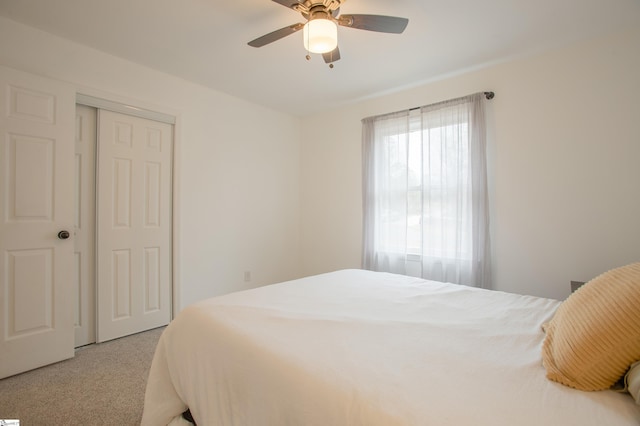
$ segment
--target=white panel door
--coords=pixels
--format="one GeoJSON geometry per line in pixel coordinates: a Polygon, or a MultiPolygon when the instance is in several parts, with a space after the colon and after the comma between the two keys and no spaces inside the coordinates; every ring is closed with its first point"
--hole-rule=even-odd
{"type": "Polygon", "coordinates": [[[98,341],[104,341],[168,324],[171,317],[171,249],[172,161],[173,129],[171,125],[99,109],[98,120],[98,165],[97,182],[98,212],[97,221],[98,341]]]}
{"type": "Polygon", "coordinates": [[[6,68],[0,67],[0,303],[0,378],[16,374],[74,356],[73,299],[73,181],[75,91],[64,84],[6,68]],[[69,237],[58,237],[59,231],[68,231],[69,237]]]}
{"type": "Polygon", "coordinates": [[[97,129],[97,112],[95,108],[82,105],[76,105],[75,173],[74,252],[75,314],[75,347],[90,344],[96,342],[95,331],[96,318],[95,307],[96,303],[95,288],[95,197],[95,172],[97,129]]]}

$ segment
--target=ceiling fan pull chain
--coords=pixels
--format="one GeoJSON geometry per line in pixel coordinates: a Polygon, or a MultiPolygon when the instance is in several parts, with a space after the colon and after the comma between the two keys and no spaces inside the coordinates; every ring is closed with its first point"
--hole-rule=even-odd
{"type": "MultiPolygon", "coordinates": [[[[307,48],[307,53],[305,57],[307,61],[310,61],[311,58],[309,48],[307,48]]],[[[308,39],[309,39],[309,35],[310,34],[306,33],[307,39],[307,43],[305,43],[305,46],[309,46],[308,39]]]]}

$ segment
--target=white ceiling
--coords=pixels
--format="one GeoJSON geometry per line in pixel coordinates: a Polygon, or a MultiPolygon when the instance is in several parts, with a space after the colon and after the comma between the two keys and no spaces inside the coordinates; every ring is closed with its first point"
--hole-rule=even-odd
{"type": "Polygon", "coordinates": [[[258,49],[247,46],[247,42],[264,34],[304,20],[299,14],[270,0],[0,0],[0,15],[129,60],[265,106],[300,116],[413,85],[455,72],[528,54],[640,24],[640,0],[349,0],[342,5],[341,13],[390,15],[409,18],[409,24],[403,35],[385,34],[340,27],[338,36],[342,59],[330,70],[318,54],[307,62],[300,32],[258,49]]]}

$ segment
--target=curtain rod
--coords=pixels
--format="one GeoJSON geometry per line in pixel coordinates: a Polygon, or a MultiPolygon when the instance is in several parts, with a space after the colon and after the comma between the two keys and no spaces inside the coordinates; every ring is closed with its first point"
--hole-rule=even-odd
{"type": "MultiPolygon", "coordinates": [[[[485,96],[486,99],[489,100],[493,99],[495,97],[495,93],[492,91],[485,91],[487,92],[483,92],[485,96]]],[[[413,111],[421,108],[423,107],[412,107],[414,108],[410,108],[409,111],[413,111]]]]}

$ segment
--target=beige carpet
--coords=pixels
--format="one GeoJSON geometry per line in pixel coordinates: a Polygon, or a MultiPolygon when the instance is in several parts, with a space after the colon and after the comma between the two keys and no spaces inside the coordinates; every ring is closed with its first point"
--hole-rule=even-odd
{"type": "Polygon", "coordinates": [[[155,347],[164,327],[119,339],[78,349],[73,359],[0,380],[0,419],[20,419],[20,426],[81,425],[85,426],[114,425],[122,426],[131,425],[139,425],[141,420],[146,382],[155,347]]]}

